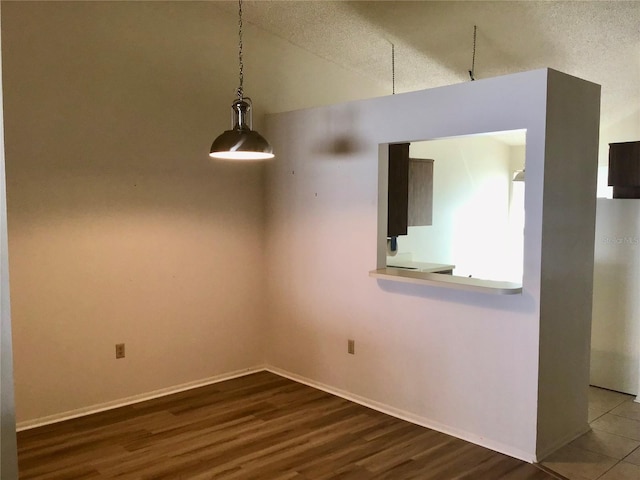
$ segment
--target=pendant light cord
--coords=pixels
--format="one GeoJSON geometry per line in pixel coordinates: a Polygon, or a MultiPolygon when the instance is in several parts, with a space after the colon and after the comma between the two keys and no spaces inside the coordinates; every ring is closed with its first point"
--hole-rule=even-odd
{"type": "Polygon", "coordinates": [[[475,81],[475,65],[476,47],[477,31],[477,27],[475,24],[474,26],[473,42],[473,46],[472,63],[471,70],[469,70],[469,73],[471,81],[475,81]]]}
{"type": "Polygon", "coordinates": [[[243,25],[242,16],[242,0],[238,0],[239,11],[238,34],[239,42],[238,46],[239,48],[239,52],[238,56],[239,62],[239,86],[237,92],[238,99],[242,101],[244,96],[243,87],[243,71],[244,67],[243,62],[243,42],[242,29],[243,25]]]}
{"type": "Polygon", "coordinates": [[[395,46],[392,42],[391,44],[392,50],[392,94],[395,94],[395,46]]]}

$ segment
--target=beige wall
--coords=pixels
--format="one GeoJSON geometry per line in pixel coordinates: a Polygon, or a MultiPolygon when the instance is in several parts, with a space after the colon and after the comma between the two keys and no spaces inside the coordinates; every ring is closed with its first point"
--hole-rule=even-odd
{"type": "MultiPolygon", "coordinates": [[[[253,164],[230,164],[209,161],[206,150],[216,134],[229,127],[229,111],[237,83],[236,20],[210,2],[4,2],[2,31],[5,104],[9,238],[15,358],[16,411],[19,423],[30,423],[150,392],[262,365],[265,299],[263,166],[253,164]],[[115,360],[114,343],[126,342],[126,359],[115,360]]],[[[382,88],[247,25],[245,31],[245,89],[255,100],[257,128],[261,114],[380,95],[382,88]],[[311,80],[324,88],[308,88],[311,80]]]]}

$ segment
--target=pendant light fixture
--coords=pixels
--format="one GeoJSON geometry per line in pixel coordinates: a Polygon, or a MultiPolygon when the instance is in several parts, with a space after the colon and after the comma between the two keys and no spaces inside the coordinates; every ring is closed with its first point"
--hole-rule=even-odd
{"type": "Polygon", "coordinates": [[[238,0],[239,10],[239,45],[239,85],[237,91],[237,98],[232,104],[232,129],[224,132],[214,140],[210,152],[210,157],[218,159],[241,160],[260,160],[269,159],[274,157],[272,148],[268,141],[252,128],[251,98],[244,97],[243,84],[243,66],[242,7],[242,0],[238,0]]]}

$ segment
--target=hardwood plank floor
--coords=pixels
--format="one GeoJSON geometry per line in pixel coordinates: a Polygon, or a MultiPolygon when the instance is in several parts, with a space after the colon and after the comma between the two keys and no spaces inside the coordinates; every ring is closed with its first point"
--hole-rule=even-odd
{"type": "Polygon", "coordinates": [[[408,479],[435,480],[472,479],[543,480],[559,478],[537,467],[447,435],[406,422],[267,372],[260,373],[92,415],[17,433],[20,479],[170,479],[317,480],[328,479],[357,480],[378,479],[401,480],[408,479]]]}

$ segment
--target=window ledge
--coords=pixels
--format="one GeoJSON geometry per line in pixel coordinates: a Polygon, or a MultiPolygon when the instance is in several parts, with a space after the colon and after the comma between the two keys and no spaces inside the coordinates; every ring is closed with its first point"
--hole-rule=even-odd
{"type": "Polygon", "coordinates": [[[504,281],[487,280],[475,278],[461,277],[443,274],[421,272],[388,267],[370,271],[369,276],[383,280],[401,282],[445,288],[479,292],[493,294],[505,295],[522,294],[522,285],[517,283],[504,281]]]}

